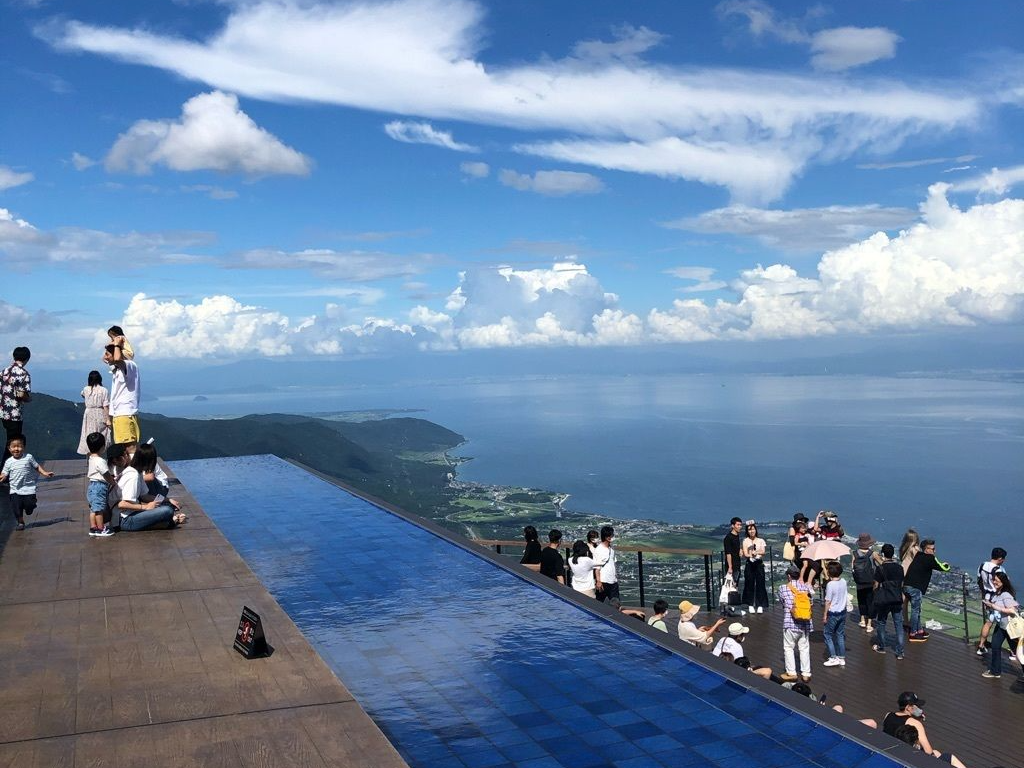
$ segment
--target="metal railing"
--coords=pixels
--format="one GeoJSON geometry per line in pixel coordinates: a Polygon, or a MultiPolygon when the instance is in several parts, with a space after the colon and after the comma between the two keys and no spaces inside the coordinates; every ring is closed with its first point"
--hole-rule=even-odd
{"type": "MultiPolygon", "coordinates": [[[[624,603],[645,606],[651,598],[667,600],[672,606],[685,599],[697,604],[703,604],[710,610],[717,610],[716,575],[713,568],[714,552],[710,550],[684,549],[615,545],[615,551],[619,554],[616,563],[621,596],[624,603]],[[626,556],[628,552],[635,556],[626,556]]],[[[525,549],[524,541],[472,539],[476,544],[494,548],[497,553],[520,558],[525,549]]],[[[564,556],[567,562],[571,551],[565,547],[564,556]]]]}

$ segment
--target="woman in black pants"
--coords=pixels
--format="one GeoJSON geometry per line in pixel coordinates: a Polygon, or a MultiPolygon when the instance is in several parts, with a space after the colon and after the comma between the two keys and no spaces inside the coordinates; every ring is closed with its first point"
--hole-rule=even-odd
{"type": "Polygon", "coordinates": [[[768,599],[765,580],[765,569],[763,559],[766,549],[766,543],[764,539],[759,537],[756,524],[752,521],[748,521],[746,525],[746,536],[741,542],[741,552],[745,559],[742,602],[750,606],[751,612],[763,613],[768,606],[768,599]]]}
{"type": "Polygon", "coordinates": [[[858,537],[853,559],[852,571],[857,593],[858,609],[860,617],[859,625],[869,633],[873,632],[873,585],[875,568],[881,561],[878,555],[870,548],[876,543],[874,538],[868,533],[861,533],[858,537]]]}

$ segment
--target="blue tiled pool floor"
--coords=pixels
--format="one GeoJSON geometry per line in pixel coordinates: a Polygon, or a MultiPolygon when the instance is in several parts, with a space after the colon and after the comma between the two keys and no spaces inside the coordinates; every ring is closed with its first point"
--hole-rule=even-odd
{"type": "Polygon", "coordinates": [[[272,456],[174,462],[171,467],[288,614],[413,768],[651,768],[697,766],[760,768],[896,768],[897,763],[784,706],[585,611],[399,517],[272,456]]]}

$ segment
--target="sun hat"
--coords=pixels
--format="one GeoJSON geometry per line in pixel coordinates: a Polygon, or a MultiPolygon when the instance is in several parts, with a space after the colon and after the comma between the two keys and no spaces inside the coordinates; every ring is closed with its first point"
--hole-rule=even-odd
{"type": "Polygon", "coordinates": [[[856,543],[859,549],[867,549],[877,542],[871,534],[865,532],[858,535],[856,543]]]}
{"type": "Polygon", "coordinates": [[[683,621],[688,621],[694,617],[700,610],[699,606],[695,605],[687,600],[685,600],[679,603],[680,619],[683,621]]]}
{"type": "Polygon", "coordinates": [[[799,521],[808,522],[808,518],[803,512],[798,512],[793,515],[793,521],[795,522],[799,521]]]}
{"type": "Polygon", "coordinates": [[[735,637],[746,634],[750,631],[749,627],[743,625],[739,622],[732,622],[728,628],[728,635],[735,637]]]}

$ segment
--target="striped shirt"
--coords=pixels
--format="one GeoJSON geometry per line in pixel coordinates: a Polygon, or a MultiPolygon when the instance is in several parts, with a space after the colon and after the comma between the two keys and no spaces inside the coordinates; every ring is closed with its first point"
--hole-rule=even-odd
{"type": "Polygon", "coordinates": [[[39,465],[32,455],[25,453],[19,460],[11,457],[3,464],[2,474],[7,476],[10,484],[10,494],[27,495],[32,495],[36,493],[36,483],[39,465]]]}

